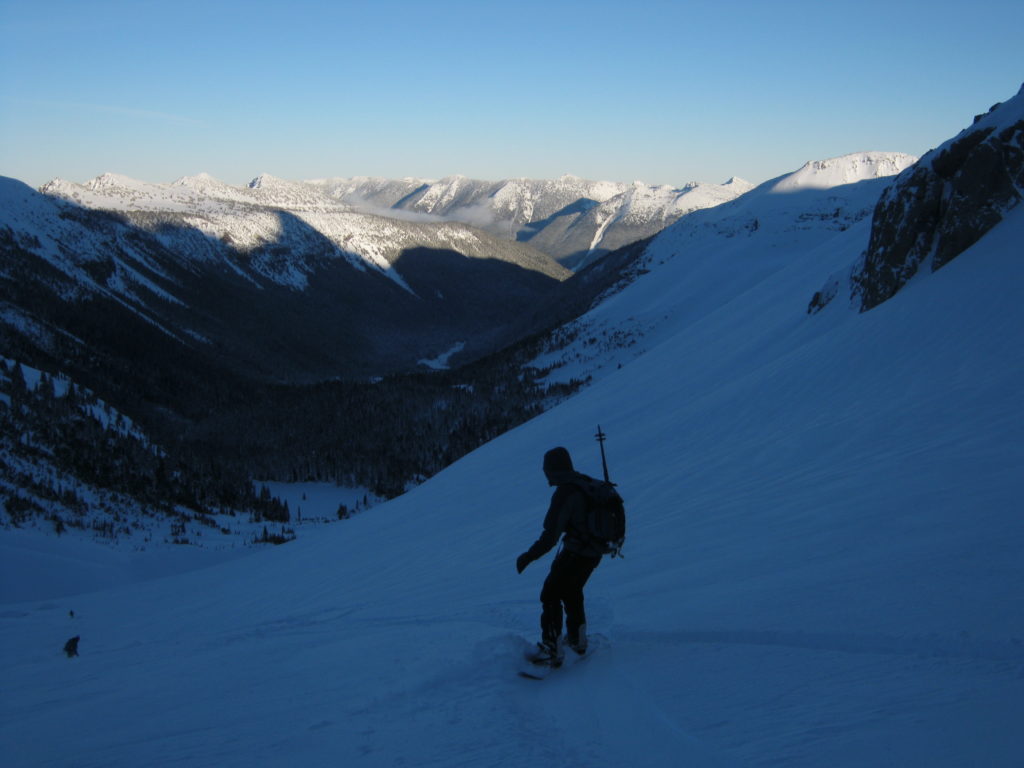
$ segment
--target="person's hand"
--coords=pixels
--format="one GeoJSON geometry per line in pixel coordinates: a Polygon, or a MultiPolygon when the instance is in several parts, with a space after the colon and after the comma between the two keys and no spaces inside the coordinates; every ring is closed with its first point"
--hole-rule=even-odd
{"type": "Polygon", "coordinates": [[[516,563],[516,568],[518,573],[521,574],[530,563],[531,561],[527,553],[523,553],[517,558],[516,563]]]}

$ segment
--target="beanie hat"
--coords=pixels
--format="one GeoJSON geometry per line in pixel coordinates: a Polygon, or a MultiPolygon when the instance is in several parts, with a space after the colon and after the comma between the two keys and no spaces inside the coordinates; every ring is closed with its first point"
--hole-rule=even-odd
{"type": "Polygon", "coordinates": [[[573,464],[569,452],[563,447],[557,447],[545,452],[543,463],[543,469],[546,474],[563,471],[573,471],[573,464]]]}

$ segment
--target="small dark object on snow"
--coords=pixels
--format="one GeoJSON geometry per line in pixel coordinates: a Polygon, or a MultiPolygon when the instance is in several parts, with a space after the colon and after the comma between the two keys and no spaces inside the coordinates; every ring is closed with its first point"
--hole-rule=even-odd
{"type": "Polygon", "coordinates": [[[65,644],[63,649],[69,658],[78,656],[78,644],[81,636],[76,636],[69,639],[65,644]]]}

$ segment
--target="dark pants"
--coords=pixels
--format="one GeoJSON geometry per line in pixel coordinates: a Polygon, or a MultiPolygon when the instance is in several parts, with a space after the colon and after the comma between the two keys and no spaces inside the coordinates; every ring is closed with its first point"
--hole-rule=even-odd
{"type": "Polygon", "coordinates": [[[563,624],[563,605],[565,610],[566,628],[570,642],[576,642],[580,626],[586,623],[583,588],[601,559],[576,554],[563,549],[553,561],[550,572],[544,583],[540,597],[542,605],[541,623],[542,639],[546,642],[556,642],[561,635],[563,624]]]}

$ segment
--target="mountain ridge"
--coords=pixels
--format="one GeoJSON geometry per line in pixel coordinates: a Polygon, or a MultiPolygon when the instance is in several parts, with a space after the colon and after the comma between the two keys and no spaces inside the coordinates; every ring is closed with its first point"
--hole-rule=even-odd
{"type": "Polygon", "coordinates": [[[458,222],[482,229],[501,239],[527,243],[574,270],[611,251],[650,236],[687,213],[733,199],[755,186],[735,176],[722,184],[690,182],[678,188],[635,181],[631,183],[592,181],[569,175],[553,179],[516,178],[490,182],[457,175],[437,179],[360,177],[289,181],[263,173],[241,187],[233,187],[205,173],[182,177],[169,185],[138,181],[122,175],[107,173],[79,185],[58,178],[40,187],[42,193],[65,197],[90,207],[111,207],[117,210],[190,210],[200,204],[195,194],[208,194],[215,207],[234,204],[258,204],[295,210],[363,214],[427,223],[458,222]]]}
{"type": "Polygon", "coordinates": [[[436,181],[417,179],[390,180],[377,178],[325,179],[314,182],[335,198],[372,209],[421,213],[468,222],[502,237],[530,243],[572,269],[578,269],[602,255],[652,235],[688,212],[730,200],[754,186],[736,177],[721,185],[692,182],[679,189],[637,181],[630,183],[592,181],[565,174],[557,179],[542,180],[522,178],[488,181],[453,175],[436,181]]]}

